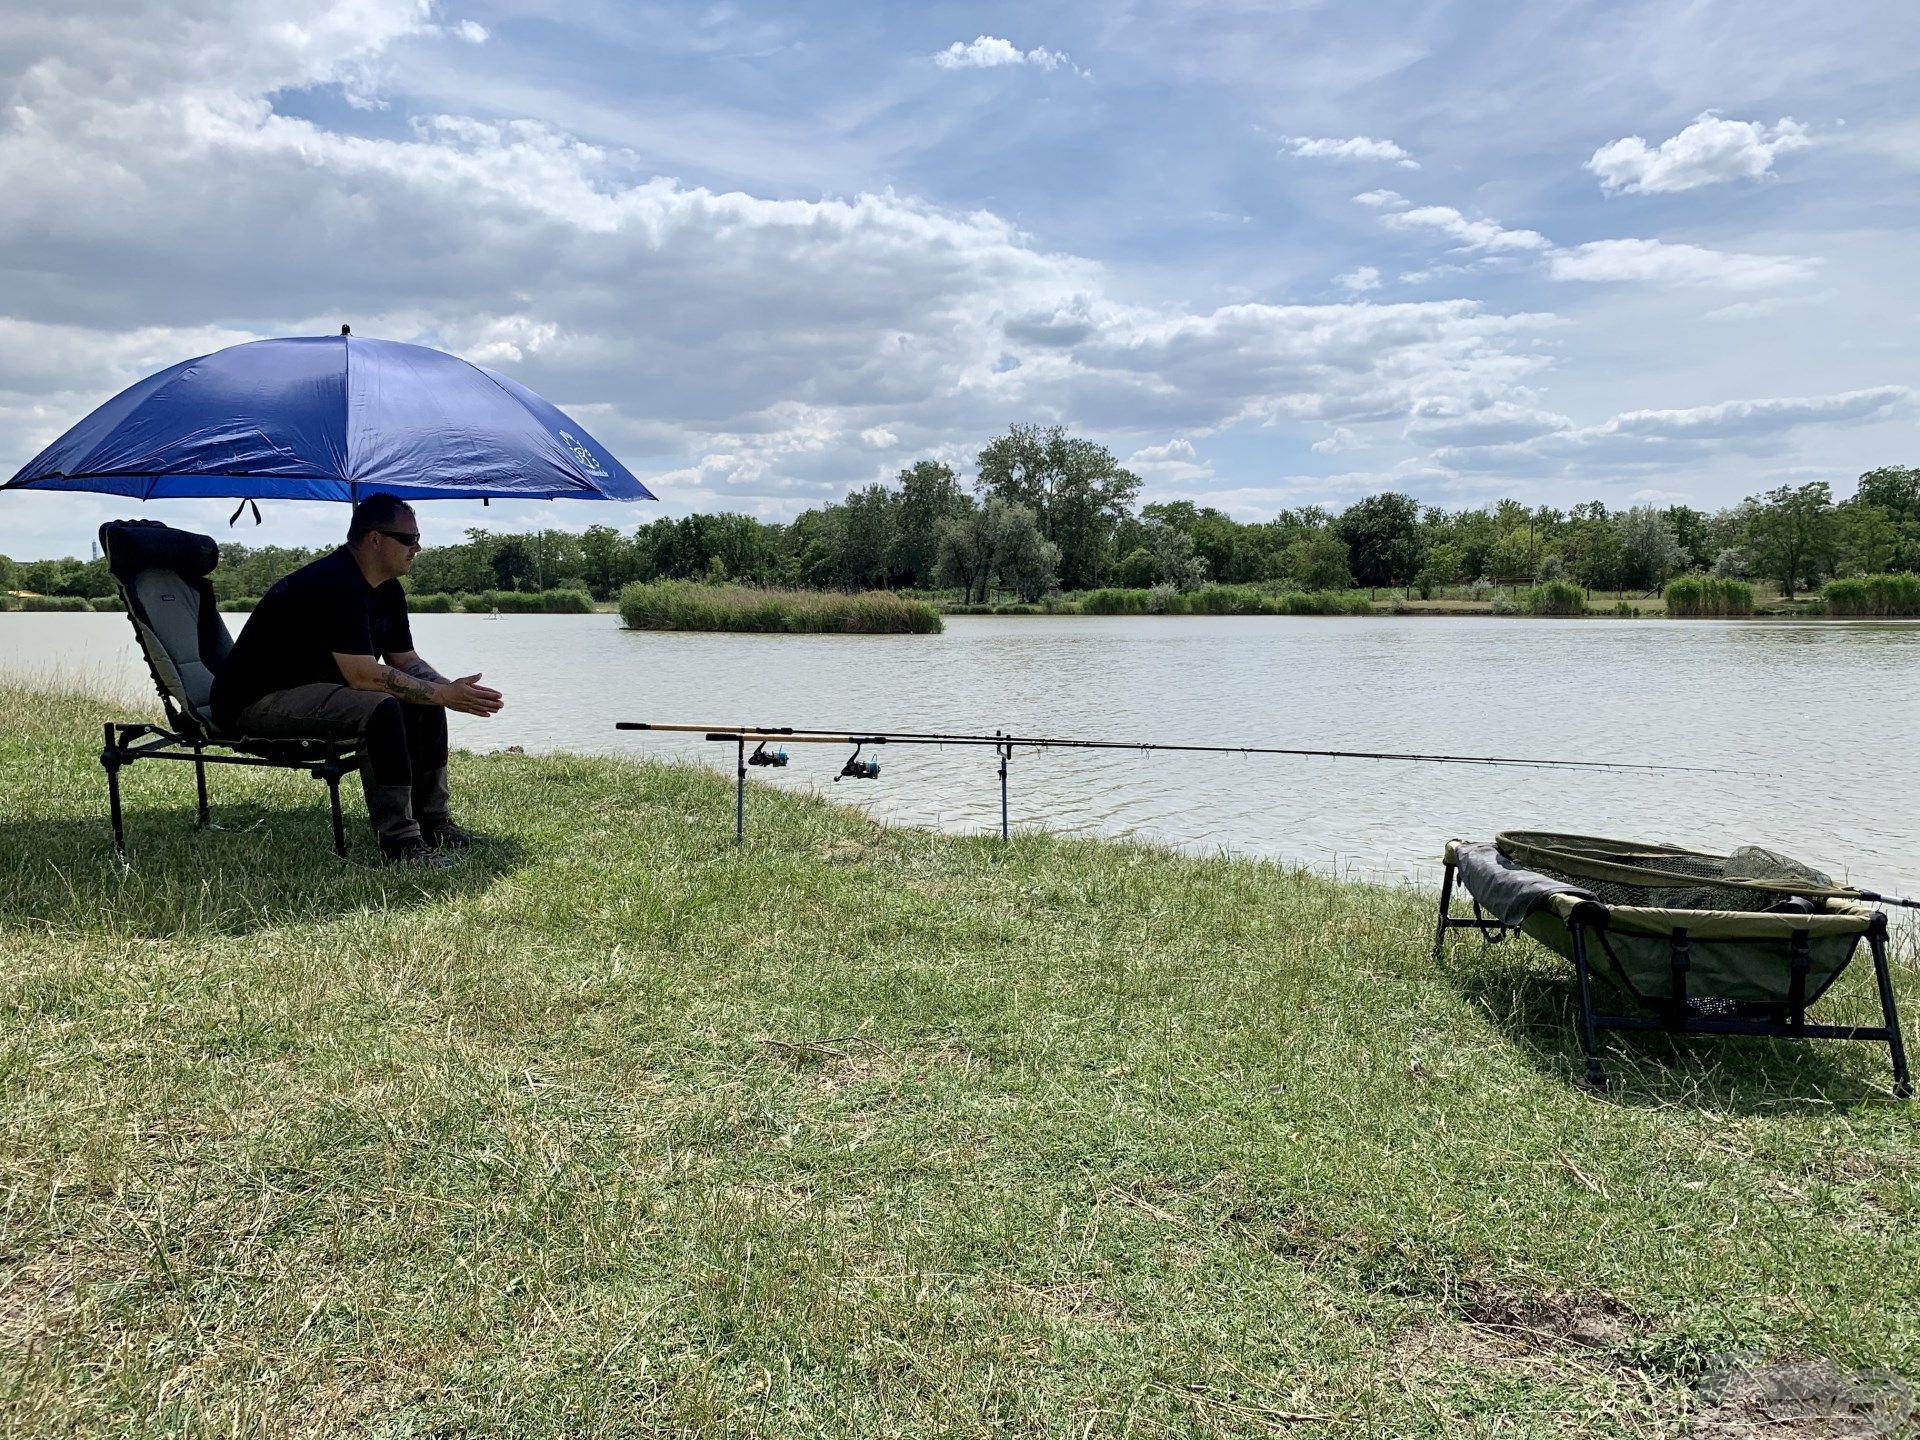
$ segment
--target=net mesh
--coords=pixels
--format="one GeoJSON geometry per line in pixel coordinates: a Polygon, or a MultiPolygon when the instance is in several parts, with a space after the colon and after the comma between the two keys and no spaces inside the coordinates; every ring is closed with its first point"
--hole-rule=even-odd
{"type": "Polygon", "coordinates": [[[1843,892],[1828,875],[1791,858],[1757,846],[1742,847],[1725,856],[1585,837],[1514,831],[1497,837],[1500,851],[1534,871],[1593,892],[1609,907],[1756,912],[1821,909],[1820,899],[1843,892]]]}

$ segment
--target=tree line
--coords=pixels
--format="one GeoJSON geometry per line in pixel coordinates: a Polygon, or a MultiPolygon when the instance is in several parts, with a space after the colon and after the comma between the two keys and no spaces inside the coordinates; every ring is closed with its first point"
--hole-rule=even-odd
{"type": "MultiPolygon", "coordinates": [[[[583,589],[603,601],[634,580],[710,579],[823,590],[944,589],[981,602],[1000,594],[1031,601],[1052,590],[1269,582],[1308,591],[1392,587],[1428,594],[1459,584],[1570,581],[1591,590],[1657,591],[1673,576],[1691,573],[1770,580],[1789,597],[1835,576],[1920,571],[1920,468],[1885,466],[1860,475],[1854,495],[1836,502],[1829,481],[1779,487],[1712,514],[1685,505],[1610,507],[1596,499],[1561,509],[1503,500],[1492,506],[1449,511],[1392,491],[1368,496],[1340,511],[1312,504],[1252,523],[1183,500],[1135,506],[1142,483],[1105,448],[1056,426],[1014,425],[979,451],[970,483],[942,461],[924,460],[782,524],[724,512],[656,520],[626,533],[605,525],[513,535],[469,528],[460,542],[423,549],[410,580],[415,593],[583,589]]],[[[113,593],[103,559],[15,561],[0,554],[0,589],[95,598],[113,593]]],[[[225,543],[213,584],[221,600],[250,597],[324,550],[225,543]]]]}

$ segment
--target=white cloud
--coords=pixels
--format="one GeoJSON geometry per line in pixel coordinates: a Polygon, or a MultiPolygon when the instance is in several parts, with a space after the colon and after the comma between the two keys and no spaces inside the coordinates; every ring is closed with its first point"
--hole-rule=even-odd
{"type": "MultiPolygon", "coordinates": [[[[1401,229],[1433,229],[1458,242],[1458,248],[1478,252],[1541,251],[1551,249],[1551,243],[1544,235],[1532,230],[1509,230],[1494,221],[1470,219],[1451,206],[1422,206],[1384,213],[1381,219],[1390,226],[1401,229]]],[[[1366,197],[1357,197],[1367,204],[1366,197]]]]}
{"type": "Polygon", "coordinates": [[[1786,117],[1771,127],[1747,121],[1726,120],[1710,110],[1677,134],[1651,149],[1639,135],[1616,140],[1596,150],[1584,167],[1599,177],[1603,189],[1611,193],[1656,193],[1675,192],[1741,179],[1759,179],[1770,173],[1776,155],[1805,147],[1811,143],[1805,127],[1786,117]]]}
{"type": "Polygon", "coordinates": [[[1376,189],[1353,196],[1355,203],[1375,209],[1402,208],[1409,204],[1399,193],[1388,189],[1376,189]]]}
{"type": "Polygon", "coordinates": [[[452,27],[454,34],[460,39],[468,43],[477,45],[486,43],[491,34],[484,25],[470,19],[463,19],[452,27]]]}
{"type": "Polygon", "coordinates": [[[1003,38],[981,34],[969,43],[955,42],[934,56],[934,63],[942,69],[995,68],[1007,66],[1030,65],[1049,72],[1070,63],[1069,57],[1062,53],[1039,47],[1024,51],[1003,38]]]}
{"type": "Polygon", "coordinates": [[[1211,464],[1200,459],[1190,441],[1184,438],[1178,438],[1164,444],[1144,447],[1136,451],[1123,462],[1125,467],[1140,476],[1144,481],[1158,485],[1178,485],[1195,483],[1213,478],[1215,473],[1211,464]]]}
{"type": "Polygon", "coordinates": [[[1377,289],[1381,283],[1381,275],[1379,270],[1372,266],[1362,266],[1336,277],[1336,283],[1356,294],[1377,289]]]}
{"type": "Polygon", "coordinates": [[[1525,403],[1482,395],[1463,398],[1425,398],[1412,408],[1405,431],[1405,438],[1424,445],[1474,446],[1513,443],[1575,428],[1570,418],[1525,403]]]}
{"type": "Polygon", "coordinates": [[[1817,263],[1806,258],[1726,252],[1650,239],[1616,239],[1591,242],[1555,253],[1548,263],[1552,279],[1594,282],[1645,281],[1669,284],[1715,284],[1742,290],[1795,282],[1811,275],[1817,263]]]}
{"type": "Polygon", "coordinates": [[[883,450],[898,446],[898,437],[896,433],[883,427],[873,427],[860,432],[859,440],[870,449],[883,450]]]}
{"type": "Polygon", "coordinates": [[[1655,488],[1643,488],[1633,492],[1628,498],[1634,504],[1664,507],[1672,505],[1685,503],[1691,498],[1686,492],[1682,492],[1655,488]]]}
{"type": "Polygon", "coordinates": [[[1753,301],[1740,301],[1708,311],[1703,318],[1716,322],[1734,322],[1743,320],[1769,318],[1781,311],[1782,303],[1778,298],[1753,301]]]}
{"type": "Polygon", "coordinates": [[[1365,442],[1359,439],[1353,430],[1345,427],[1336,427],[1329,436],[1312,444],[1310,448],[1313,452],[1323,454],[1335,454],[1365,447],[1365,442]]]}
{"type": "Polygon", "coordinates": [[[1399,145],[1391,141],[1357,136],[1343,139],[1324,137],[1282,137],[1285,150],[1281,153],[1301,158],[1317,158],[1362,162],[1387,161],[1407,169],[1420,169],[1419,163],[1399,145]]]}
{"type": "Polygon", "coordinates": [[[1698,462],[1716,450],[1762,456],[1783,450],[1790,432],[1806,425],[1843,426],[1880,422],[1914,410],[1917,392],[1904,386],[1885,386],[1824,396],[1734,401],[1689,408],[1629,411],[1594,426],[1561,429],[1516,442],[1442,447],[1433,451],[1433,461],[1456,471],[1527,473],[1576,470],[1585,475],[1608,467],[1624,472],[1698,462]]]}

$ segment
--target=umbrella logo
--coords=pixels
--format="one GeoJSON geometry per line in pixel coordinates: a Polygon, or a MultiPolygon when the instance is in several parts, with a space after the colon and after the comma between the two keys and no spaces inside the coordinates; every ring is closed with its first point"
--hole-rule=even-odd
{"type": "Polygon", "coordinates": [[[582,470],[590,476],[603,479],[608,477],[608,472],[589,448],[578,440],[569,432],[562,430],[556,432],[558,438],[567,449],[582,470]]]}

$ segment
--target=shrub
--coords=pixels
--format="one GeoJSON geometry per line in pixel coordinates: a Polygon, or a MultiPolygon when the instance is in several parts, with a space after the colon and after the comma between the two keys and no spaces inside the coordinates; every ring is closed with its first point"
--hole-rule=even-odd
{"type": "Polygon", "coordinates": [[[57,595],[27,595],[19,597],[19,608],[23,611],[50,612],[90,612],[93,607],[85,597],[57,595]]]}
{"type": "Polygon", "coordinates": [[[1754,612],[1753,587],[1746,582],[1726,576],[1710,575],[1683,577],[1668,584],[1663,591],[1667,616],[1679,618],[1723,618],[1749,616],[1754,612]]]}
{"type": "Polygon", "coordinates": [[[456,609],[457,597],[453,594],[442,592],[429,592],[409,596],[408,607],[413,614],[435,614],[450,613],[456,609]]]}
{"type": "Polygon", "coordinates": [[[92,597],[89,602],[94,612],[125,613],[126,608],[125,603],[118,593],[109,595],[92,597]]]}
{"type": "MultiPolygon", "coordinates": [[[[716,585],[671,581],[629,584],[619,595],[619,613],[628,629],[689,630],[785,633],[939,633],[944,627],[932,604],[883,592],[852,594],[791,590],[761,590],[733,584],[716,585]]],[[[992,607],[968,607],[975,613],[991,613],[992,607]]]]}
{"type": "Polygon", "coordinates": [[[250,612],[257,607],[259,597],[237,597],[218,602],[218,611],[229,613],[243,613],[250,612]]]}
{"type": "Polygon", "coordinates": [[[1525,608],[1529,614],[1536,616],[1575,616],[1585,614],[1587,609],[1584,592],[1578,586],[1562,580],[1550,580],[1532,588],[1527,595],[1525,608]]]}
{"type": "Polygon", "coordinates": [[[1849,617],[1895,617],[1920,615],[1920,574],[1893,573],[1830,581],[1821,593],[1827,615],[1849,617]]]}

